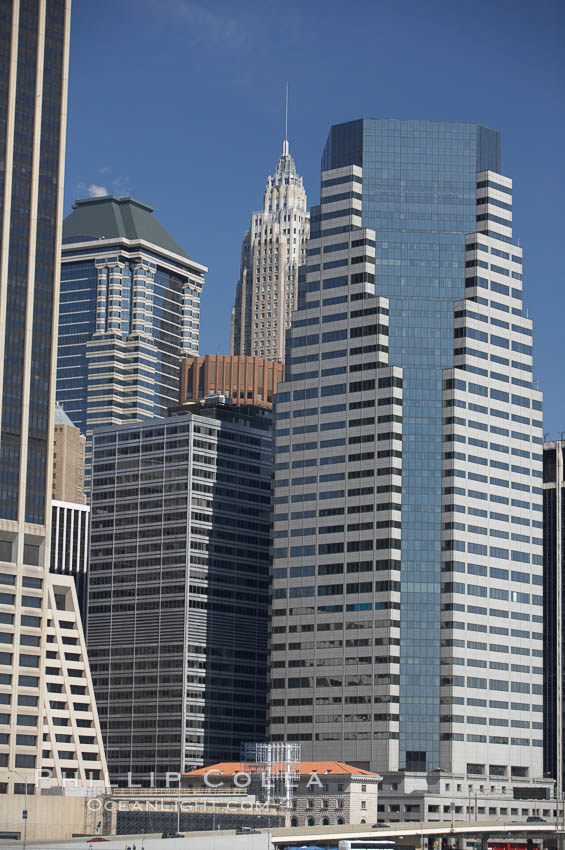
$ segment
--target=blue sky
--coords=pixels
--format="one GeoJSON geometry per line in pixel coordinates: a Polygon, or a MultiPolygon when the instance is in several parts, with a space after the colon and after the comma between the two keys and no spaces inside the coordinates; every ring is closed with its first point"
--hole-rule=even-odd
{"type": "Polygon", "coordinates": [[[291,152],[305,181],[310,205],[318,201],[320,157],[330,125],[360,117],[422,118],[481,122],[502,132],[503,172],[514,179],[514,228],[525,253],[525,302],[535,323],[535,372],[545,393],[545,431],[554,439],[565,426],[565,397],[563,375],[564,286],[562,261],[564,172],[565,6],[560,0],[347,0],[95,0],[74,0],[72,17],[65,213],[75,199],[97,191],[131,195],[153,206],[160,221],[195,260],[210,266],[202,304],[201,353],[228,353],[230,313],[238,277],[241,240],[252,210],[261,208],[264,185],[280,154],[284,128],[284,83],[288,79],[290,91],[289,135],[291,152]]]}

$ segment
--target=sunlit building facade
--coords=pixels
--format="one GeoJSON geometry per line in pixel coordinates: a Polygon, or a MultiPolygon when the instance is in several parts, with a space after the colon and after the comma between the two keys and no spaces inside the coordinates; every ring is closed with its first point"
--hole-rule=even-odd
{"type": "MultiPolygon", "coordinates": [[[[2,4],[3,24],[0,35],[2,54],[7,59],[0,73],[0,148],[5,166],[0,173],[0,236],[0,821],[4,828],[20,833],[24,797],[39,797],[38,777],[44,772],[43,787],[58,786],[60,798],[49,806],[67,823],[63,782],[71,779],[83,787],[91,782],[104,787],[106,769],[73,578],[49,573],[51,522],[52,456],[55,398],[56,324],[58,303],[70,15],[70,4],[61,0],[29,2],[12,1],[2,4]]],[[[47,833],[39,812],[40,800],[29,801],[28,836],[36,838],[47,833]]]]}
{"type": "Polygon", "coordinates": [[[298,288],[298,269],[305,259],[305,247],[309,232],[309,215],[307,209],[307,200],[302,177],[297,173],[295,163],[289,152],[289,142],[285,139],[282,153],[273,176],[269,176],[265,190],[263,210],[252,214],[250,228],[245,234],[242,246],[240,272],[231,324],[231,354],[263,357],[269,360],[284,361],[285,333],[290,325],[292,312],[295,308],[298,288]]]}
{"type": "Polygon", "coordinates": [[[308,260],[287,342],[285,383],[280,385],[276,401],[273,611],[272,615],[270,733],[275,740],[301,741],[303,758],[334,758],[379,772],[398,792],[437,786],[438,770],[459,777],[460,816],[468,817],[465,795],[489,780],[496,790],[528,785],[542,778],[542,399],[532,375],[532,326],[522,302],[522,253],[512,233],[512,181],[501,173],[499,133],[475,124],[367,119],[332,127],[322,159],[321,203],[312,208],[308,260]]]}
{"type": "Polygon", "coordinates": [[[76,200],[71,214],[64,220],[57,372],[57,398],[72,421],[85,435],[100,425],[115,424],[165,415],[168,407],[177,403],[181,357],[198,354],[201,293],[207,268],[190,259],[152,214],[153,208],[131,198],[106,197],[76,200]]]}

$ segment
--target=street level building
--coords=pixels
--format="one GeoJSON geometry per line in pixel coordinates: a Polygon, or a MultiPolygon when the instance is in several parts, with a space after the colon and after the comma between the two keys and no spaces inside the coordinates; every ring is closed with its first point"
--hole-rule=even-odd
{"type": "Polygon", "coordinates": [[[219,403],[194,405],[187,413],[94,431],[92,511],[88,608],[88,645],[112,784],[126,785],[129,775],[144,786],[163,786],[167,772],[188,770],[217,760],[227,753],[237,757],[241,741],[261,739],[265,736],[272,442],[270,410],[219,403]]]}
{"type": "Polygon", "coordinates": [[[544,513],[544,685],[544,772],[555,779],[557,798],[562,799],[564,786],[563,695],[564,674],[563,661],[564,634],[563,627],[564,602],[563,595],[563,578],[565,570],[564,540],[565,516],[565,439],[544,444],[544,491],[543,495],[544,513]]]}
{"type": "Polygon", "coordinates": [[[532,375],[532,325],[522,301],[522,253],[512,233],[512,180],[501,173],[499,134],[476,124],[366,119],[332,127],[322,158],[321,205],[312,209],[308,261],[287,342],[286,382],[279,386],[275,407],[274,573],[271,640],[270,739],[300,742],[304,758],[335,759],[379,772],[392,783],[405,773],[459,775],[494,792],[543,776],[542,398],[532,375]]]}
{"type": "Polygon", "coordinates": [[[378,819],[392,824],[405,821],[455,823],[484,820],[497,822],[522,821],[534,817],[542,818],[548,822],[560,822],[562,817],[562,802],[555,799],[547,779],[533,781],[526,777],[520,780],[515,778],[511,783],[498,783],[491,785],[483,776],[471,781],[464,773],[447,775],[441,771],[431,774],[405,771],[384,781],[379,790],[378,819]]]}
{"type": "Polygon", "coordinates": [[[236,405],[252,405],[271,408],[277,386],[284,378],[284,365],[264,358],[233,355],[207,355],[202,357],[186,358],[181,362],[180,403],[185,404],[203,400],[209,396],[222,395],[236,405]]]}
{"type": "MultiPolygon", "coordinates": [[[[292,807],[288,813],[290,826],[326,826],[333,825],[375,823],[377,815],[379,782],[383,778],[375,773],[335,761],[302,761],[297,764],[297,781],[292,794],[292,807]]],[[[217,763],[185,773],[182,778],[182,787],[196,793],[211,794],[221,790],[222,794],[237,788],[234,777],[241,773],[245,774],[247,764],[239,761],[217,763]]],[[[249,790],[255,787],[251,784],[249,790]]]]}
{"type": "Polygon", "coordinates": [[[289,152],[289,143],[285,137],[282,154],[277,164],[274,175],[269,177],[264,195],[263,210],[252,213],[250,227],[244,236],[241,253],[240,275],[236,291],[235,303],[232,312],[230,354],[235,355],[257,356],[272,360],[284,362],[285,333],[296,305],[299,266],[304,262],[306,241],[309,234],[309,215],[307,211],[307,200],[302,177],[297,173],[295,163],[289,152]]]}
{"type": "MultiPolygon", "coordinates": [[[[61,0],[2,3],[1,46],[4,59],[0,73],[0,145],[5,166],[1,171],[0,254],[0,810],[1,828],[36,839],[47,835],[47,808],[61,825],[77,814],[77,808],[64,792],[65,781],[75,782],[83,793],[88,784],[105,785],[105,763],[73,579],[49,573],[56,346],[66,115],[70,4],[61,0]],[[59,791],[46,805],[41,798],[40,790],[59,791]],[[28,814],[24,825],[21,816],[23,808],[28,814]]],[[[75,832],[84,815],[84,799],[74,823],[75,832]]]]}
{"type": "Polygon", "coordinates": [[[167,408],[177,403],[181,357],[198,354],[201,292],[207,267],[193,261],[158,222],[151,207],[129,197],[106,197],[77,200],[63,225],[63,238],[57,372],[57,397],[71,420],[84,434],[101,425],[122,423],[165,415],[167,408]]]}
{"type": "Polygon", "coordinates": [[[67,416],[60,404],[56,404],[55,413],[54,437],[53,472],[53,484],[52,495],[53,499],[80,504],[86,504],[85,485],[85,462],[86,438],[67,416]]]}

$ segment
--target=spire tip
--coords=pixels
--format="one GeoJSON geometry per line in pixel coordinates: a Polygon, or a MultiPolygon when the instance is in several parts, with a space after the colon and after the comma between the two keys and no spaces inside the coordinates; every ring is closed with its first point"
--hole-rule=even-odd
{"type": "Polygon", "coordinates": [[[288,155],[288,82],[286,82],[285,97],[285,131],[283,147],[283,154],[288,155]]]}

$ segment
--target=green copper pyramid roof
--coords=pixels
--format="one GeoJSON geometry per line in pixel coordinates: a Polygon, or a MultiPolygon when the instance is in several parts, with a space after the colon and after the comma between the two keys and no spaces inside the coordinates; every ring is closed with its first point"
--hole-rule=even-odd
{"type": "Polygon", "coordinates": [[[153,208],[130,197],[108,196],[77,200],[73,205],[73,212],[63,220],[63,243],[83,241],[105,238],[123,238],[133,240],[143,240],[168,251],[189,259],[187,254],[152,215],[153,208]]]}

